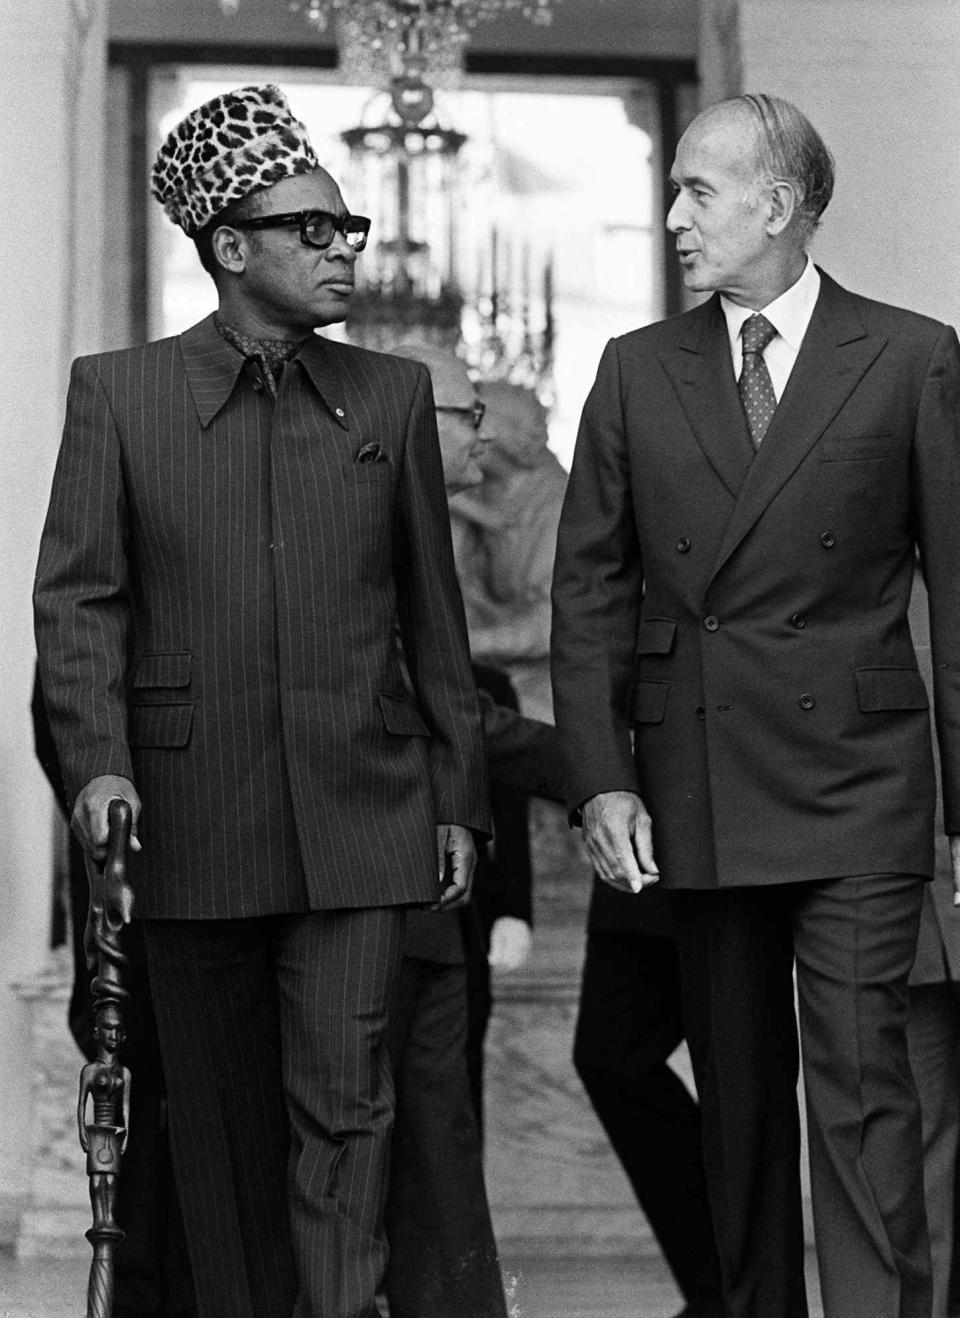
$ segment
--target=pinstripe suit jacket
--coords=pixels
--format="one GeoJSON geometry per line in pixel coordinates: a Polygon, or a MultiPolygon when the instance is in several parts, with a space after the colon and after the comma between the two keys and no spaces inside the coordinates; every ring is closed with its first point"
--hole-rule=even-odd
{"type": "Polygon", "coordinates": [[[435,823],[444,821],[487,829],[483,754],[462,609],[455,573],[429,377],[422,365],[313,337],[284,370],[275,406],[249,363],[217,333],[211,317],[181,335],[140,348],[79,359],[73,367],[64,433],[41,549],[34,599],[41,678],[71,800],[97,774],[132,777],[143,799],[137,913],[152,917],[210,918],[424,901],[436,898],[435,823]],[[406,693],[395,637],[397,620],[416,699],[406,693]],[[369,442],[379,443],[382,459],[358,464],[355,456],[369,442]]]}

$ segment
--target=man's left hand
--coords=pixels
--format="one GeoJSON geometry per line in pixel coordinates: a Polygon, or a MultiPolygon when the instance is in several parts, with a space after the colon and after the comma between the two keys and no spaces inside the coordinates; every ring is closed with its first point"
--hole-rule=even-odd
{"type": "Polygon", "coordinates": [[[470,898],[476,859],[476,850],[471,831],[464,826],[455,824],[437,825],[437,854],[439,882],[441,886],[440,900],[432,909],[446,911],[465,905],[470,898]]]}
{"type": "Polygon", "coordinates": [[[949,835],[949,842],[954,893],[954,906],[960,906],[960,834],[949,835]]]}

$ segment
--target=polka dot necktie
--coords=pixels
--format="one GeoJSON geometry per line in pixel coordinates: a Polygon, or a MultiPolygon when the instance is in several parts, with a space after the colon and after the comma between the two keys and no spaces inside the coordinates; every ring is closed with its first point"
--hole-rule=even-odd
{"type": "Polygon", "coordinates": [[[764,350],[777,335],[777,330],[762,314],[756,313],[747,318],[741,329],[743,364],[738,386],[754,446],[758,448],[773,417],[777,404],[777,400],[763,354],[764,350]]]}

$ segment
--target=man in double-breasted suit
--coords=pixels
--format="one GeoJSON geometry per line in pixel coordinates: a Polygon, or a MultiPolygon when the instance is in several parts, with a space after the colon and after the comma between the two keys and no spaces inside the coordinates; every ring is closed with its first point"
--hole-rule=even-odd
{"type": "Polygon", "coordinates": [[[372,1318],[386,1257],[381,1218],[393,1099],[383,1031],[400,964],[405,907],[454,901],[470,887],[474,829],[488,827],[479,720],[456,578],[429,376],[423,366],[318,338],[313,329],[344,319],[369,221],[351,216],[277,87],[244,87],[197,109],[170,134],[154,166],[154,193],[192,238],[219,291],[219,311],[177,338],[76,362],[35,589],[41,680],[73,808],[73,824],[92,861],[102,860],[108,799],[124,796],[135,808],[140,850],[135,881],[169,1092],[171,1140],[203,1318],[372,1318]],[[405,685],[397,632],[413,690],[405,685]]]}
{"type": "MultiPolygon", "coordinates": [[[[819,135],[796,108],[774,97],[744,96],[704,111],[682,137],[671,174],[676,196],[668,218],[688,289],[716,295],[693,311],[609,343],[585,409],[560,529],[554,591],[554,684],[573,808],[601,878],[631,892],[658,880],[670,900],[681,957],[685,1022],[703,1109],[705,1158],[727,1308],[732,1318],[802,1318],[806,1313],[799,1175],[798,1056],[792,973],[796,964],[816,1232],[825,1311],[829,1318],[922,1318],[930,1312],[930,1259],[923,1200],[919,1112],[905,1045],[907,990],[925,880],[933,874],[934,773],[927,704],[906,617],[917,548],[930,594],[935,697],[947,834],[960,832],[960,445],[957,438],[960,355],[954,331],[932,320],[855,296],[813,266],[805,250],[833,189],[833,163],[819,135]]],[[[960,870],[960,845],[952,838],[953,870],[960,870]]]]}

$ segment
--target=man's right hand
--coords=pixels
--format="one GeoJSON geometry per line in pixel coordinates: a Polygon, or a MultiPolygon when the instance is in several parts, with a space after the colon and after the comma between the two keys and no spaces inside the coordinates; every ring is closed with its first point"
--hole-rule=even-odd
{"type": "Polygon", "coordinates": [[[137,835],[137,828],[141,805],[139,796],[132,782],[123,776],[103,775],[93,779],[81,790],[76,799],[71,818],[71,826],[85,853],[96,865],[102,866],[106,858],[108,834],[108,805],[112,799],[121,798],[130,804],[132,812],[132,826],[130,844],[132,851],[140,851],[141,847],[137,835]]]}
{"type": "Polygon", "coordinates": [[[615,889],[636,893],[659,880],[659,873],[653,856],[651,819],[638,795],[628,791],[613,791],[598,794],[586,801],[581,810],[583,835],[587,851],[600,878],[615,889]]]}

